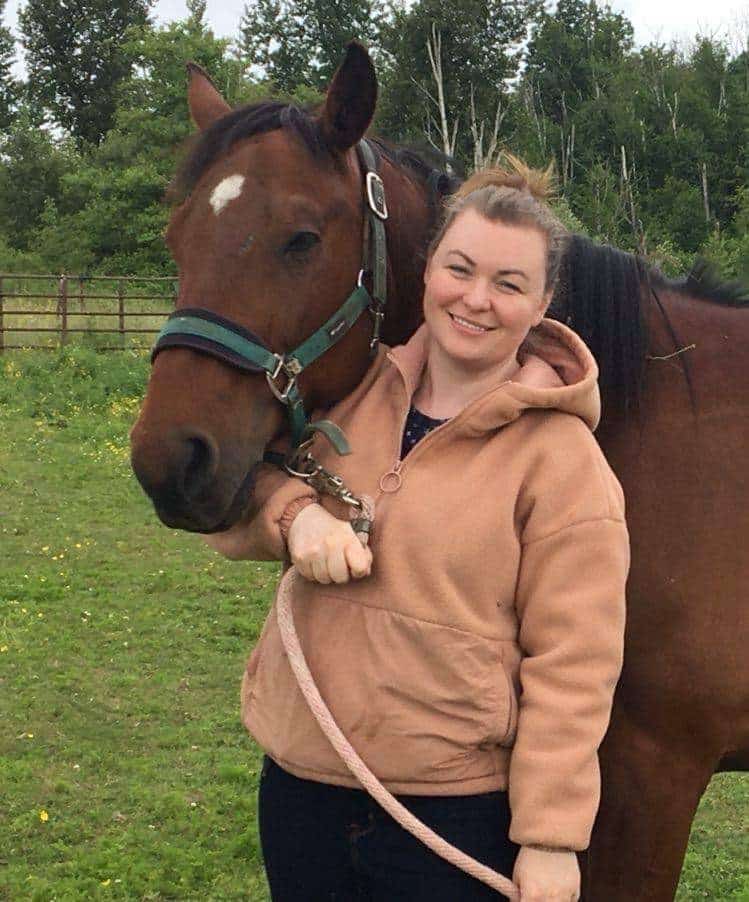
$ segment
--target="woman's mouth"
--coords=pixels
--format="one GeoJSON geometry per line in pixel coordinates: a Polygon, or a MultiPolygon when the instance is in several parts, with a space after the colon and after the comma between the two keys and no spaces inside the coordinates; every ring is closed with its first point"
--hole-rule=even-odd
{"type": "Polygon", "coordinates": [[[452,313],[448,312],[453,323],[460,332],[471,334],[483,334],[493,330],[494,327],[488,327],[464,318],[452,313]]]}

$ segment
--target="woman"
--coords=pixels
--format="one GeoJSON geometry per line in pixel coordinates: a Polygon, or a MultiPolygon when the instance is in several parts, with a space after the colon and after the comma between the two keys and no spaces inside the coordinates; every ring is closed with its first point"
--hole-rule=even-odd
{"type": "MultiPolygon", "coordinates": [[[[580,894],[576,850],[586,849],[599,800],[598,746],[604,734],[622,661],[625,586],[629,557],[622,491],[592,436],[600,414],[596,364],[581,339],[565,326],[545,318],[566,240],[564,229],[544,201],[548,176],[514,163],[515,172],[491,171],[473,175],[452,200],[430,250],[425,275],[424,324],[406,345],[380,354],[360,386],[329,414],[345,431],[354,453],[339,459],[320,441],[312,453],[355,493],[376,499],[371,545],[365,549],[354,535],[343,507],[297,480],[267,471],[258,480],[258,494],[264,501],[252,520],[206,541],[230,558],[290,558],[306,580],[297,580],[293,602],[297,627],[313,676],[341,729],[370,768],[413,812],[452,844],[514,879],[524,900],[576,900],[580,894]]],[[[272,614],[247,667],[243,687],[243,721],[267,753],[260,790],[260,836],[274,900],[475,900],[497,898],[491,890],[436,857],[401,829],[360,790],[318,727],[295,684],[272,614]]]]}

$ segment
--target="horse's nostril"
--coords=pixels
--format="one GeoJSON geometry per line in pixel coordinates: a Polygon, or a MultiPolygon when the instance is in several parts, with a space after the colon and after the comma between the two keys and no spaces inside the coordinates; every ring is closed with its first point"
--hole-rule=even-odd
{"type": "Polygon", "coordinates": [[[189,500],[199,495],[212,479],[215,471],[216,452],[210,442],[194,435],[185,441],[188,447],[187,462],[184,472],[184,496],[189,500]]]}

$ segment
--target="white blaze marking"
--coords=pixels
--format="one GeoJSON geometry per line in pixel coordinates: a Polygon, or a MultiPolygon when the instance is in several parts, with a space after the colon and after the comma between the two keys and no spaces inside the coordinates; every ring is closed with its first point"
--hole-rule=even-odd
{"type": "Polygon", "coordinates": [[[230,201],[237,198],[241,195],[242,189],[245,179],[242,175],[236,174],[223,179],[214,189],[210,198],[210,203],[216,216],[217,216],[230,201]]]}

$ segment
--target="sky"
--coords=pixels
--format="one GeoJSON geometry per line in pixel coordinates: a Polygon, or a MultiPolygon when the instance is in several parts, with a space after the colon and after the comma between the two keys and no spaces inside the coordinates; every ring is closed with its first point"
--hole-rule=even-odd
{"type": "MultiPolygon", "coordinates": [[[[713,36],[725,36],[728,29],[740,22],[749,28],[749,2],[740,3],[735,0],[713,0],[709,3],[691,3],[685,0],[615,0],[610,4],[615,11],[624,13],[634,26],[636,43],[641,45],[657,40],[668,44],[672,39],[687,43],[699,32],[713,36]]],[[[246,0],[207,0],[206,19],[218,36],[233,37],[237,36],[239,22],[246,0]]],[[[157,21],[162,23],[186,17],[187,9],[184,0],[155,0],[153,11],[157,21]]],[[[8,0],[3,23],[15,30],[18,9],[23,6],[24,0],[8,0]]]]}

